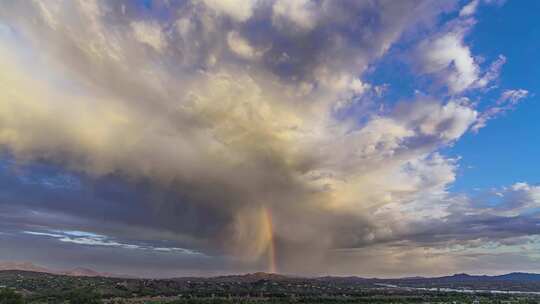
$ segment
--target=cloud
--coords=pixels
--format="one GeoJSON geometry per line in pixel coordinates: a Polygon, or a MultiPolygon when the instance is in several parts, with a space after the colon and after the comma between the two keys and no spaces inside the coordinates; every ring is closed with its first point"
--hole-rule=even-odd
{"type": "Polygon", "coordinates": [[[473,132],[478,132],[482,128],[486,126],[488,121],[506,113],[507,112],[512,110],[524,98],[528,97],[529,93],[527,90],[521,89],[517,89],[515,90],[505,90],[501,95],[494,105],[489,107],[481,113],[476,122],[472,128],[473,132]]]}
{"type": "Polygon", "coordinates": [[[459,15],[462,17],[468,16],[474,14],[479,4],[479,0],[473,0],[466,5],[460,10],[459,15]]]}
{"type": "Polygon", "coordinates": [[[498,105],[502,105],[506,104],[515,105],[522,99],[527,97],[530,93],[526,90],[522,89],[519,89],[515,90],[505,90],[501,95],[501,96],[497,102],[498,105]]]}
{"type": "Polygon", "coordinates": [[[498,78],[501,69],[507,59],[501,54],[483,73],[480,64],[480,59],[472,54],[470,47],[465,42],[465,38],[469,33],[477,21],[472,16],[480,2],[475,0],[462,7],[458,18],[448,21],[441,30],[435,32],[429,37],[421,41],[413,52],[413,64],[420,73],[426,74],[434,76],[438,83],[446,87],[450,93],[455,95],[463,93],[468,90],[484,88],[490,84],[498,78]]]}
{"type": "Polygon", "coordinates": [[[227,41],[228,45],[232,52],[243,58],[248,59],[252,59],[260,56],[260,53],[253,49],[253,47],[243,38],[238,33],[233,31],[227,34],[227,41]]]}
{"type": "MultiPolygon", "coordinates": [[[[404,34],[412,34],[447,8],[427,2],[298,1],[188,1],[166,8],[167,14],[124,1],[105,2],[59,1],[50,5],[37,1],[1,3],[0,17],[0,90],[0,145],[12,162],[0,177],[10,190],[0,194],[1,226],[10,231],[27,231],[27,236],[48,238],[57,246],[81,246],[90,252],[141,249],[163,253],[201,253],[216,261],[203,269],[264,269],[274,251],[280,271],[310,273],[346,270],[354,261],[337,262],[336,252],[368,247],[366,255],[383,253],[396,262],[410,256],[399,254],[405,246],[416,263],[410,267],[426,268],[413,245],[421,243],[430,248],[440,248],[442,243],[454,241],[451,235],[468,240],[479,223],[489,227],[477,234],[490,234],[498,220],[513,227],[511,217],[461,216],[455,209],[473,210],[466,199],[448,193],[447,188],[455,180],[458,160],[446,157],[439,150],[451,145],[480,120],[475,106],[458,98],[419,94],[407,100],[397,100],[380,112],[362,104],[380,102],[366,97],[373,87],[363,76],[404,34]],[[76,176],[81,183],[69,190],[24,183],[14,172],[25,172],[29,180],[64,182],[54,176],[76,176]],[[367,110],[360,114],[337,117],[336,111],[347,112],[353,106],[367,110]],[[54,167],[40,175],[40,165],[54,167]],[[442,218],[448,225],[437,224],[442,218]]],[[[483,76],[490,83],[504,61],[500,58],[484,75],[463,40],[466,29],[449,27],[444,31],[421,41],[420,70],[445,82],[455,94],[475,86],[483,76]]],[[[124,253],[139,262],[146,253],[124,253]]],[[[516,237],[530,233],[514,229],[509,233],[516,237]]],[[[504,98],[504,105],[519,97],[511,94],[504,98]]],[[[536,219],[526,218],[531,226],[536,219]]]]}
{"type": "Polygon", "coordinates": [[[439,275],[465,269],[484,273],[488,272],[520,269],[529,263],[534,263],[535,257],[522,248],[537,248],[540,244],[538,237],[538,207],[537,186],[532,186],[525,183],[517,183],[511,186],[490,191],[471,197],[446,193],[443,187],[438,191],[420,191],[415,199],[405,203],[389,204],[376,213],[377,220],[392,224],[385,224],[388,232],[384,240],[380,239],[373,244],[337,250],[334,254],[335,258],[344,261],[338,267],[344,267],[342,273],[355,273],[345,268],[356,267],[368,273],[395,276],[401,273],[421,273],[431,275],[439,275]],[[490,270],[487,266],[481,266],[485,258],[489,259],[492,267],[497,259],[508,261],[512,266],[502,269],[496,267],[490,270]],[[355,267],[355,261],[363,264],[355,267]],[[412,272],[409,267],[415,268],[412,272]],[[502,194],[501,198],[496,193],[502,194]]]}
{"type": "Polygon", "coordinates": [[[132,22],[131,27],[136,40],[153,48],[157,51],[162,51],[166,45],[166,41],[163,33],[160,26],[155,23],[149,23],[142,21],[132,22]]]}
{"type": "Polygon", "coordinates": [[[200,253],[189,249],[174,247],[156,247],[147,245],[123,243],[112,239],[104,235],[81,231],[56,231],[48,232],[24,231],[22,233],[34,236],[43,236],[56,239],[61,242],[70,243],[88,246],[96,246],[117,247],[125,249],[140,250],[150,250],[160,252],[170,252],[193,255],[203,255],[200,253]]]}
{"type": "Polygon", "coordinates": [[[490,65],[488,69],[480,79],[478,79],[474,85],[475,88],[484,88],[491,83],[499,78],[500,72],[503,66],[506,62],[506,57],[502,55],[498,55],[500,56],[490,65]]]}
{"type": "Polygon", "coordinates": [[[428,74],[433,74],[437,76],[441,82],[448,86],[450,93],[459,93],[465,90],[474,84],[480,76],[479,68],[472,55],[469,47],[464,44],[463,39],[466,29],[460,26],[447,32],[445,32],[434,37],[421,42],[417,49],[419,65],[421,72],[428,74]]]}
{"type": "Polygon", "coordinates": [[[232,17],[236,21],[242,22],[248,20],[252,16],[254,7],[256,6],[257,0],[249,0],[245,1],[239,0],[203,0],[198,2],[204,3],[208,7],[212,9],[221,14],[232,17]]]}
{"type": "Polygon", "coordinates": [[[279,0],[274,3],[272,8],[273,12],[273,23],[279,26],[281,22],[297,27],[302,30],[311,30],[316,25],[317,11],[316,4],[310,0],[290,1],[279,0]]]}

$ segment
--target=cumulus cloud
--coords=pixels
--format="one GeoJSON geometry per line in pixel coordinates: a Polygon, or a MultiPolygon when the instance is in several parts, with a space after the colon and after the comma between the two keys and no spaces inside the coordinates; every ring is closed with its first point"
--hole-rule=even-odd
{"type": "Polygon", "coordinates": [[[239,56],[248,59],[252,59],[260,56],[260,53],[254,49],[249,43],[236,32],[232,31],[227,34],[227,41],[228,45],[232,52],[233,52],[239,56]]]}
{"type": "Polygon", "coordinates": [[[163,34],[159,25],[155,23],[147,23],[143,21],[138,21],[140,22],[136,22],[130,23],[136,40],[153,48],[157,51],[161,51],[165,46],[166,42],[163,34]]]}
{"type": "Polygon", "coordinates": [[[419,45],[417,50],[421,72],[429,74],[435,74],[441,82],[448,86],[450,92],[455,93],[459,93],[469,88],[478,79],[480,74],[478,65],[475,61],[468,46],[463,43],[464,28],[458,28],[424,41],[419,45]]]}
{"type": "Polygon", "coordinates": [[[284,26],[291,25],[295,26],[303,30],[311,30],[316,24],[317,13],[316,4],[310,0],[290,1],[278,0],[273,5],[273,15],[274,23],[277,24],[284,22],[284,26]]]}
{"type": "MultiPolygon", "coordinates": [[[[362,76],[406,32],[431,21],[443,8],[429,2],[287,1],[188,1],[154,15],[130,1],[5,2],[0,5],[0,76],[0,144],[14,160],[13,168],[26,163],[45,162],[82,177],[76,191],[90,191],[91,197],[47,187],[20,199],[25,212],[6,215],[4,225],[12,225],[32,236],[43,236],[70,243],[125,248],[133,245],[162,252],[201,252],[215,257],[232,256],[236,267],[265,267],[270,253],[275,251],[279,270],[290,272],[324,272],[323,262],[333,263],[337,252],[373,246],[373,253],[384,252],[390,257],[399,256],[399,244],[423,242],[433,247],[450,240],[442,231],[454,227],[433,224],[440,220],[463,226],[455,235],[465,236],[467,225],[455,210],[468,202],[448,193],[447,188],[455,179],[458,162],[437,152],[460,138],[478,119],[478,112],[470,103],[434,96],[417,96],[389,107],[388,112],[368,111],[360,117],[336,118],[336,109],[344,110],[373,87],[362,76]],[[151,245],[127,241],[133,233],[151,245]],[[65,231],[87,231],[95,235],[76,236],[65,231]],[[173,243],[161,247],[158,241],[167,238],[173,243]],[[441,228],[429,237],[428,227],[441,228]],[[33,223],[16,223],[25,217],[33,223]],[[305,261],[306,252],[312,254],[312,260],[305,261]],[[82,204],[69,204],[78,197],[82,204]],[[30,216],[34,211],[48,216],[30,216]]],[[[421,42],[421,72],[436,75],[456,94],[476,85],[483,75],[463,39],[465,31],[452,29],[421,42]]],[[[325,270],[339,271],[354,263],[350,260],[325,270]]],[[[12,188],[22,194],[33,184],[24,183],[12,188]]],[[[512,102],[520,94],[506,94],[502,103],[512,102]]],[[[418,253],[409,246],[411,256],[418,253]]]]}
{"type": "Polygon", "coordinates": [[[245,1],[239,0],[202,0],[198,2],[204,3],[208,7],[220,14],[223,14],[230,17],[235,20],[241,22],[245,21],[250,18],[253,13],[253,9],[258,1],[256,0],[249,0],[245,1]]]}
{"type": "Polygon", "coordinates": [[[434,76],[439,84],[448,88],[449,93],[456,95],[472,89],[477,89],[484,88],[498,78],[501,69],[506,61],[505,57],[501,55],[487,67],[485,72],[482,71],[479,58],[472,53],[470,47],[464,42],[465,36],[469,33],[476,22],[473,15],[480,2],[475,0],[464,6],[459,13],[459,17],[448,22],[442,29],[432,34],[432,36],[421,41],[414,51],[413,58],[414,64],[420,73],[422,73],[434,76]]]}

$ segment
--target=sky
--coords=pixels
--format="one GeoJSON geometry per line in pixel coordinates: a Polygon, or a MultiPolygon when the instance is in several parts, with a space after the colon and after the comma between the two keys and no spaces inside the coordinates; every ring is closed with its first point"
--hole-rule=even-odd
{"type": "Polygon", "coordinates": [[[532,1],[475,0],[471,1],[197,0],[130,1],[35,0],[0,2],[0,262],[24,261],[55,269],[86,267],[99,271],[145,277],[204,276],[262,271],[301,275],[348,275],[388,277],[466,273],[498,274],[515,271],[540,272],[540,144],[539,135],[540,41],[539,2],[532,1]]]}

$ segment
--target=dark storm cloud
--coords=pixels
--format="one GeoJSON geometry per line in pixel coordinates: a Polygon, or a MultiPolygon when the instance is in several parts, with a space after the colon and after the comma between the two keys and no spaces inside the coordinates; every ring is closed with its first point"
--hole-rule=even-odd
{"type": "Polygon", "coordinates": [[[204,239],[218,234],[219,222],[223,224],[225,220],[218,217],[212,209],[196,208],[188,202],[178,202],[180,194],[171,190],[156,188],[144,183],[131,184],[117,177],[111,176],[95,180],[83,175],[72,175],[53,165],[35,164],[19,166],[11,163],[8,170],[3,171],[0,175],[2,186],[0,193],[0,208],[4,209],[2,224],[11,230],[46,229],[74,229],[94,231],[100,233],[113,234],[124,239],[130,239],[135,235],[134,241],[145,241],[145,236],[151,240],[164,236],[179,245],[183,241],[179,231],[189,236],[182,245],[198,246],[189,242],[192,237],[204,239]],[[50,187],[50,179],[56,180],[58,176],[71,176],[68,180],[50,187]],[[197,223],[209,223],[216,222],[216,226],[197,227],[197,223]]]}

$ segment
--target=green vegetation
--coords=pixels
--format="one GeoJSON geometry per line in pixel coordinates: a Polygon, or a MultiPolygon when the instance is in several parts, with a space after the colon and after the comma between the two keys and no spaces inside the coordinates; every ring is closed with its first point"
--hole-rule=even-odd
{"type": "Polygon", "coordinates": [[[1,288],[3,289],[0,289],[0,304],[23,304],[24,302],[23,298],[21,295],[10,289],[5,288],[1,288]]]}
{"type": "MultiPolygon", "coordinates": [[[[108,278],[100,277],[74,277],[31,272],[13,271],[0,271],[0,284],[8,287],[0,290],[0,304],[61,304],[211,304],[228,303],[261,304],[298,303],[313,304],[378,303],[382,304],[399,303],[411,303],[510,304],[525,304],[540,303],[540,295],[528,294],[509,294],[471,293],[434,291],[390,287],[390,285],[382,285],[379,280],[352,278],[324,278],[318,279],[294,278],[261,274],[213,278],[188,278],[161,280],[108,278]]],[[[533,288],[531,282],[524,282],[524,289],[533,288]]],[[[501,282],[495,282],[492,286],[500,286],[501,282]]],[[[518,282],[511,282],[511,286],[518,286],[518,282]]],[[[397,283],[388,281],[384,284],[397,283]]],[[[474,286],[470,281],[467,286],[474,286]]]]}
{"type": "Polygon", "coordinates": [[[69,303],[72,304],[102,304],[101,296],[97,293],[94,291],[90,289],[79,289],[73,291],[69,293],[68,298],[69,303]]]}

